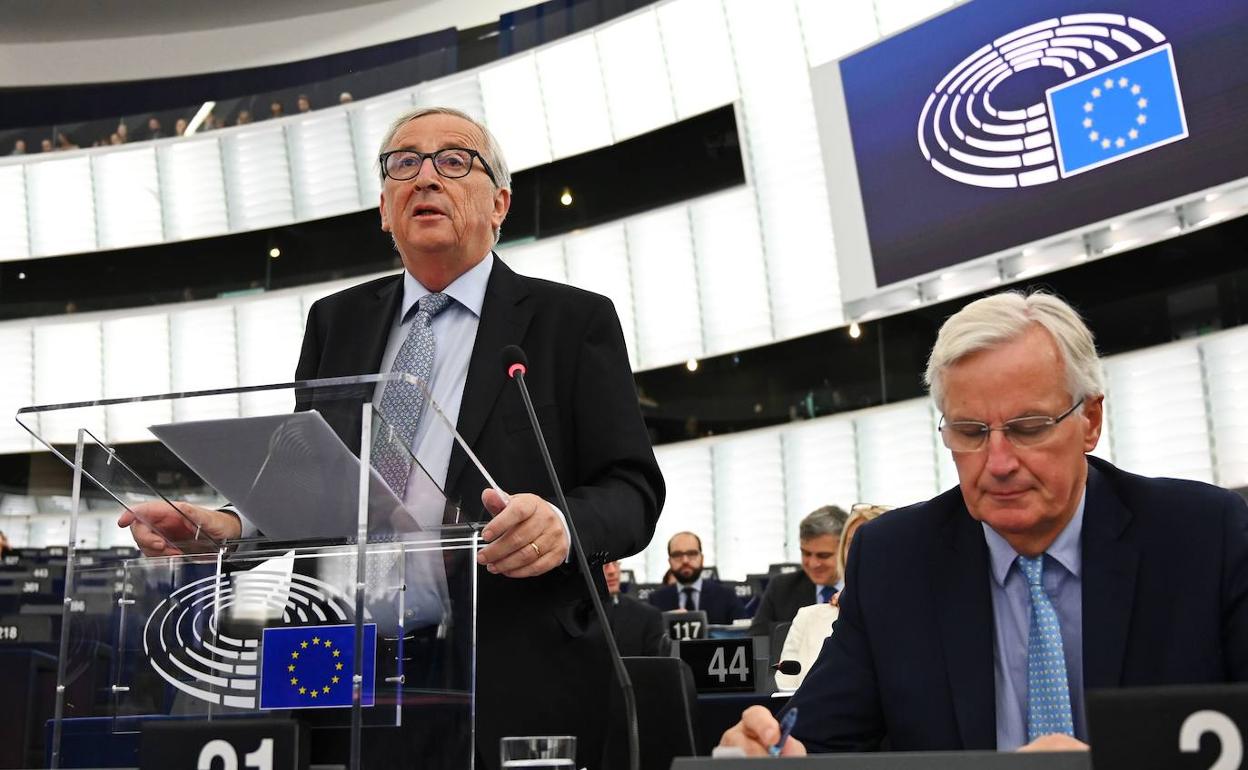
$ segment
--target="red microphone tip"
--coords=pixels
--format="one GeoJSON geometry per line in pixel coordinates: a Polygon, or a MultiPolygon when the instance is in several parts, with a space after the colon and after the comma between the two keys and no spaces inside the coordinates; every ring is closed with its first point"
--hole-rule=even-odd
{"type": "Polygon", "coordinates": [[[508,377],[514,379],[517,374],[527,374],[527,368],[523,363],[515,362],[507,370],[508,377]]]}

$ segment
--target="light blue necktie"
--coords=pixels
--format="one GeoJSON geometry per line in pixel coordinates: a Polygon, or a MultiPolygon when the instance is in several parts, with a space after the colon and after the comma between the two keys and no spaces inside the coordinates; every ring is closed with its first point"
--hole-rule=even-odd
{"type": "MultiPolygon", "coordinates": [[[[403,498],[411,467],[412,455],[403,449],[414,451],[413,442],[418,424],[425,405],[425,392],[420,387],[399,381],[386,383],[379,410],[385,422],[376,433],[373,445],[372,464],[399,498],[403,498]]],[[[431,378],[435,349],[435,341],[431,326],[432,318],[450,305],[451,297],[442,293],[433,293],[423,297],[417,302],[415,318],[391,368],[391,373],[408,372],[431,388],[431,378]]]]}
{"type": "Polygon", "coordinates": [[[1028,582],[1031,604],[1031,613],[1027,664],[1028,698],[1027,728],[1028,743],[1043,735],[1057,733],[1074,736],[1073,721],[1066,665],[1059,620],[1052,603],[1043,586],[1042,579],[1044,554],[1033,558],[1018,556],[1018,564],[1028,582]]]}

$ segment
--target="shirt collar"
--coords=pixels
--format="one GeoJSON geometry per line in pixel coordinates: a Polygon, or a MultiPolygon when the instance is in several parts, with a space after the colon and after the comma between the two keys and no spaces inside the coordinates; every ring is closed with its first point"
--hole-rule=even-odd
{"type": "MultiPolygon", "coordinates": [[[[442,291],[479,318],[482,310],[486,289],[494,261],[494,255],[491,251],[475,266],[456,279],[442,291]]],[[[420,299],[432,293],[425,287],[409,272],[404,271],[403,296],[400,318],[402,323],[408,321],[412,309],[420,299]]]]}
{"type": "MultiPolygon", "coordinates": [[[[1073,517],[1045,552],[1073,575],[1078,578],[1081,573],[1081,533],[1086,501],[1086,485],[1073,517]]],[[[989,550],[992,574],[998,585],[1004,586],[1010,569],[1019,555],[1002,536],[985,523],[981,523],[989,550]]]]}
{"type": "Polygon", "coordinates": [[[701,593],[704,578],[700,576],[698,579],[691,583],[688,584],[677,582],[678,592],[682,592],[686,588],[693,588],[697,593],[701,593]]]}

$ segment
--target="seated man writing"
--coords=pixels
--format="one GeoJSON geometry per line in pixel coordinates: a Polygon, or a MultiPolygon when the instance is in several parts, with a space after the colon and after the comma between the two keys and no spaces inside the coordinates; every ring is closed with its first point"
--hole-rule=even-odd
{"type": "MultiPolygon", "coordinates": [[[[1006,293],[974,301],[943,324],[928,362],[926,380],[942,418],[939,432],[957,467],[960,487],[883,517],[859,529],[849,560],[836,628],[792,702],[800,716],[782,754],[873,750],[992,750],[1085,748],[1088,735],[1084,694],[1094,688],[1248,681],[1248,504],[1229,491],[1198,482],[1139,477],[1092,456],[1102,429],[1104,385],[1091,333],[1071,307],[1051,295],[1006,293]]],[[[721,740],[760,756],[781,736],[770,712],[755,706],[721,740]]]]}

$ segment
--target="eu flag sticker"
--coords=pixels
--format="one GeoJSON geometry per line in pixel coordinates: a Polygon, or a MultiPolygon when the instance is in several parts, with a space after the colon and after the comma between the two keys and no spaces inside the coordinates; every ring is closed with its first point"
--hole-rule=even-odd
{"type": "MultiPolygon", "coordinates": [[[[355,648],[355,628],[353,624],[266,628],[262,632],[259,709],[276,709],[344,707],[352,705],[352,682],[355,648]]],[[[363,631],[362,706],[374,705],[376,644],[376,624],[365,624],[363,631]]]]}
{"type": "Polygon", "coordinates": [[[1136,155],[1187,137],[1188,133],[1171,45],[1166,44],[1046,90],[1046,95],[1061,174],[1067,177],[1136,155]]]}

